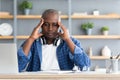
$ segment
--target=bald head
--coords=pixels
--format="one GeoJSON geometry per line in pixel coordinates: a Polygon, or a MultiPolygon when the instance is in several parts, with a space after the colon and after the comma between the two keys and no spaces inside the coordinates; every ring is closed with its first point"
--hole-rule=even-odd
{"type": "Polygon", "coordinates": [[[42,15],[43,20],[44,19],[48,18],[48,16],[52,15],[50,16],[54,15],[57,15],[59,18],[59,14],[57,10],[52,9],[48,9],[44,11],[42,15]]]}

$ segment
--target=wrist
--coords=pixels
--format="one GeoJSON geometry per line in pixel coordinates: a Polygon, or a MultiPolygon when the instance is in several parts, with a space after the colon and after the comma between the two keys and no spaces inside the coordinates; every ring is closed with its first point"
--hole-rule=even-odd
{"type": "Polygon", "coordinates": [[[33,42],[33,41],[36,39],[31,36],[27,39],[33,42]]]}
{"type": "Polygon", "coordinates": [[[70,37],[63,39],[66,41],[72,40],[69,38],[70,37]]]}

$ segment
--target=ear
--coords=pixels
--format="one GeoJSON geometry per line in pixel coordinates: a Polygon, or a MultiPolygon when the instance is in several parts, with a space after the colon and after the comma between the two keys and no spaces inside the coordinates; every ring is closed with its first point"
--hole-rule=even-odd
{"type": "Polygon", "coordinates": [[[59,15],[59,20],[57,21],[61,22],[61,17],[59,15]]]}
{"type": "Polygon", "coordinates": [[[59,20],[57,21],[61,22],[61,11],[57,12],[59,13],[59,20]]]}

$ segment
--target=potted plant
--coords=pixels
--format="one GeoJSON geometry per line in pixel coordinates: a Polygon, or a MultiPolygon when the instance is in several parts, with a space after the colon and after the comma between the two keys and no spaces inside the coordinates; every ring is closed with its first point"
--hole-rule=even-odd
{"type": "Polygon", "coordinates": [[[32,6],[33,6],[31,2],[27,1],[24,1],[19,5],[19,9],[24,12],[25,15],[29,15],[30,11],[31,8],[32,10],[32,6]]]}
{"type": "Polygon", "coordinates": [[[103,26],[101,29],[101,30],[103,34],[104,35],[108,35],[109,27],[107,26],[103,26]]]}
{"type": "Polygon", "coordinates": [[[88,23],[83,23],[81,26],[82,29],[85,30],[87,35],[91,35],[92,33],[92,29],[94,26],[94,24],[90,22],[86,22],[88,23]]]}

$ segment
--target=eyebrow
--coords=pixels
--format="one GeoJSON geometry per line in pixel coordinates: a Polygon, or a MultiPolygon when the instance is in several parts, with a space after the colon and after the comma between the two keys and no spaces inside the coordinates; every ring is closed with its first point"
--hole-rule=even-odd
{"type": "MultiPolygon", "coordinates": [[[[59,23],[57,22],[51,22],[54,23],[59,23]]],[[[46,23],[50,23],[48,22],[43,22],[46,23]]]]}

